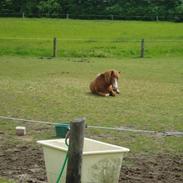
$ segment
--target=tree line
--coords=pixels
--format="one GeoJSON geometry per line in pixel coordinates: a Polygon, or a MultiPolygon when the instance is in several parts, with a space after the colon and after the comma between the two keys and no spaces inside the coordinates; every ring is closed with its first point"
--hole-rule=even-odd
{"type": "Polygon", "coordinates": [[[15,15],[15,16],[23,13],[28,16],[39,17],[46,15],[52,17],[57,17],[68,14],[74,18],[80,17],[81,18],[101,18],[106,16],[112,16],[121,17],[129,19],[135,19],[135,17],[141,19],[145,19],[156,16],[161,17],[165,20],[169,20],[173,19],[179,21],[183,21],[183,0],[0,0],[0,12],[1,16],[6,16],[15,15]]]}

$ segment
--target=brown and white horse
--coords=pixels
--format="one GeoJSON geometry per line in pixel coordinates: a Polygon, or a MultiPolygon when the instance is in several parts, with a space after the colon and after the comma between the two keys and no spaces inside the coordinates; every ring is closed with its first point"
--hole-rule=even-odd
{"type": "Polygon", "coordinates": [[[93,94],[97,94],[103,96],[115,96],[115,95],[120,93],[118,86],[118,81],[120,74],[121,73],[115,70],[110,70],[100,74],[98,74],[95,80],[91,82],[90,87],[90,89],[93,94]]]}

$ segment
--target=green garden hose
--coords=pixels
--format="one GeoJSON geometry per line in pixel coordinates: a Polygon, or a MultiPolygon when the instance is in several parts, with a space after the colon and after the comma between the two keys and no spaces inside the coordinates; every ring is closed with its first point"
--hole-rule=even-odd
{"type": "MultiPolygon", "coordinates": [[[[64,170],[66,164],[68,159],[68,151],[65,157],[64,162],[61,168],[61,170],[57,179],[56,183],[59,183],[64,170]]],[[[65,143],[68,148],[69,146],[69,144],[67,142],[67,138],[65,138],[65,143]]]]}

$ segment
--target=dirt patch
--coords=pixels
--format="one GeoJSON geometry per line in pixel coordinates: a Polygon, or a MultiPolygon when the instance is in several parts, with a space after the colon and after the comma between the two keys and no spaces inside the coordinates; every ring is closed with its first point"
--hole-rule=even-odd
{"type": "MultiPolygon", "coordinates": [[[[19,183],[43,183],[47,182],[44,162],[42,148],[34,143],[25,141],[27,142],[22,141],[18,138],[19,142],[14,144],[10,143],[11,141],[7,142],[3,137],[5,135],[1,132],[0,137],[1,142],[0,147],[0,176],[5,177],[16,180],[19,183]]],[[[183,155],[179,155],[161,154],[151,157],[142,155],[136,156],[129,155],[124,159],[124,163],[121,170],[120,179],[119,183],[179,183],[183,183],[183,155]]]]}
{"type": "Polygon", "coordinates": [[[155,156],[142,156],[144,155],[131,157],[126,158],[126,162],[131,162],[131,165],[123,165],[121,171],[120,179],[120,183],[149,183],[182,183],[183,181],[183,173],[182,175],[183,169],[183,155],[173,155],[175,156],[168,154],[159,154],[155,156]]]}
{"type": "Polygon", "coordinates": [[[5,130],[0,133],[0,177],[4,177],[7,178],[12,179],[19,183],[41,183],[45,182],[46,178],[45,168],[44,163],[42,150],[36,143],[33,139],[33,137],[29,135],[23,136],[15,136],[15,129],[7,131],[5,130]]]}
{"type": "Polygon", "coordinates": [[[26,183],[24,182],[33,183],[41,183],[46,182],[46,176],[44,163],[42,151],[37,147],[31,147],[29,143],[29,145],[9,145],[5,144],[0,148],[2,149],[0,153],[0,176],[3,177],[8,177],[8,178],[17,180],[17,182],[19,182],[26,183]]]}

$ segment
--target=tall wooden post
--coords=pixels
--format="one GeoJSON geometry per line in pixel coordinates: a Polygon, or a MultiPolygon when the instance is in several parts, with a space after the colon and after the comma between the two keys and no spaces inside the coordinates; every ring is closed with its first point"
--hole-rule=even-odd
{"type": "Polygon", "coordinates": [[[54,37],[53,42],[53,57],[56,57],[57,55],[57,39],[58,38],[54,37]]]}
{"type": "Polygon", "coordinates": [[[69,142],[68,159],[67,172],[66,179],[66,183],[81,183],[81,174],[82,158],[84,139],[85,118],[80,118],[75,120],[70,123],[70,129],[69,142]]]}
{"type": "Polygon", "coordinates": [[[141,42],[141,50],[140,57],[143,58],[144,58],[144,39],[142,39],[141,42]]]}
{"type": "Polygon", "coordinates": [[[157,14],[156,19],[156,21],[159,21],[159,18],[157,14]]]}

